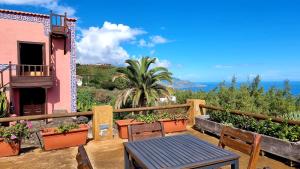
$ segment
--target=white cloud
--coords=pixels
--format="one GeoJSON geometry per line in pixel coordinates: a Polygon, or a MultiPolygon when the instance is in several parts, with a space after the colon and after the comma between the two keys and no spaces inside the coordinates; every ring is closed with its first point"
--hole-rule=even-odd
{"type": "Polygon", "coordinates": [[[167,39],[161,36],[157,35],[155,36],[150,37],[151,41],[155,44],[161,44],[166,43],[169,41],[167,39]]]}
{"type": "MultiPolygon", "coordinates": [[[[158,67],[162,67],[169,68],[171,66],[171,62],[167,60],[163,59],[164,60],[160,60],[160,59],[156,57],[152,57],[152,58],[156,58],[155,64],[153,64],[149,67],[151,68],[158,67]]],[[[142,56],[143,57],[141,54],[140,56],[136,57],[138,56],[131,56],[130,58],[132,59],[141,60],[142,56]]]]}
{"type": "Polygon", "coordinates": [[[140,39],[139,42],[139,46],[144,47],[153,47],[158,44],[162,44],[170,42],[169,40],[159,35],[154,35],[156,36],[150,36],[148,43],[145,39],[140,39]]]}
{"type": "Polygon", "coordinates": [[[74,16],[75,12],[75,9],[69,6],[61,5],[58,2],[58,0],[0,0],[0,4],[15,5],[24,5],[37,6],[45,8],[51,10],[60,14],[62,14],[65,12],[67,12],[68,16],[74,16]]]}
{"type": "Polygon", "coordinates": [[[157,57],[156,60],[156,64],[155,62],[154,67],[164,67],[169,68],[171,65],[170,61],[166,60],[159,60],[157,57]]]}
{"type": "Polygon", "coordinates": [[[126,25],[120,24],[113,24],[109,22],[104,22],[103,27],[91,27],[87,29],[81,29],[82,37],[77,43],[77,54],[79,63],[86,63],[90,64],[95,63],[108,63],[116,65],[123,65],[125,60],[130,58],[130,56],[125,49],[121,47],[121,43],[126,42],[133,41],[137,36],[145,33],[145,31],[136,28],[132,28],[126,25]]]}
{"type": "Polygon", "coordinates": [[[139,42],[139,46],[147,46],[148,45],[146,41],[144,39],[140,39],[139,42]]]}

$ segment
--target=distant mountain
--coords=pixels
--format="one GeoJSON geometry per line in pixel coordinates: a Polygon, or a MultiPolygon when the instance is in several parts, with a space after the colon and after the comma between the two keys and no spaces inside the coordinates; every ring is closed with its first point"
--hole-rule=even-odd
{"type": "Polygon", "coordinates": [[[164,81],[163,84],[167,85],[176,89],[180,89],[195,88],[202,88],[206,86],[207,85],[202,84],[198,82],[193,82],[186,80],[182,80],[178,78],[173,77],[173,84],[169,84],[169,83],[164,81]]]}

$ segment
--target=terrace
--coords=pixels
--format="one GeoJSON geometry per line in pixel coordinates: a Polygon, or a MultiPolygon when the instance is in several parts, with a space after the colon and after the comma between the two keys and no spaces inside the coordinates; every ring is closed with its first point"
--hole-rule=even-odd
{"type": "MultiPolygon", "coordinates": [[[[0,166],[3,168],[29,169],[27,168],[36,169],[41,168],[45,169],[49,168],[76,168],[77,164],[75,157],[77,152],[77,147],[76,147],[52,151],[43,151],[40,149],[32,149],[26,150],[26,152],[17,157],[8,157],[0,158],[0,166]]],[[[124,167],[123,142],[127,141],[117,137],[112,140],[104,141],[100,142],[94,141],[90,141],[85,147],[91,162],[94,168],[98,168],[117,169],[124,167]]],[[[258,163],[258,168],[262,168],[268,166],[274,169],[291,169],[294,167],[289,167],[284,163],[268,157],[266,156],[260,156],[258,163]]],[[[186,132],[176,134],[188,133],[193,135],[200,139],[204,140],[210,143],[217,145],[218,143],[218,139],[209,135],[200,133],[200,132],[192,128],[188,128],[186,132]]],[[[234,152],[241,156],[240,163],[240,169],[246,168],[248,164],[249,156],[234,150],[230,149],[229,150],[234,152]]]]}
{"type": "MultiPolygon", "coordinates": [[[[52,118],[58,118],[84,115],[93,116],[93,137],[89,135],[90,140],[85,146],[89,158],[94,168],[107,168],[111,169],[116,168],[124,168],[124,148],[123,143],[129,141],[126,139],[121,139],[116,132],[112,131],[112,138],[108,136],[102,137],[94,134],[99,132],[95,126],[97,126],[101,123],[105,123],[105,119],[109,118],[108,112],[120,113],[127,112],[137,112],[149,110],[161,110],[186,108],[187,112],[189,115],[189,122],[195,121],[195,128],[188,125],[187,130],[183,132],[177,132],[166,135],[169,136],[185,134],[190,134],[201,140],[202,140],[214,145],[218,145],[219,140],[217,136],[215,135],[218,132],[211,132],[215,134],[200,132],[197,126],[199,117],[209,109],[217,110],[221,110],[221,108],[199,104],[202,100],[190,100],[187,104],[153,107],[129,109],[119,109],[106,111],[109,106],[100,106],[94,108],[93,112],[88,112],[72,113],[48,115],[28,116],[8,118],[4,118],[0,119],[0,122],[8,121],[27,120],[38,120],[52,118]],[[107,115],[104,118],[103,115],[107,115]]],[[[78,147],[73,147],[59,150],[45,151],[40,148],[26,145],[22,145],[23,148],[19,156],[5,157],[0,158],[0,164],[1,168],[16,168],[20,169],[31,168],[33,169],[38,168],[76,168],[77,164],[76,157],[78,147]]],[[[291,169],[295,167],[288,167],[288,161],[280,157],[269,154],[262,153],[258,159],[257,168],[269,167],[273,169],[291,169]]],[[[240,156],[239,163],[240,169],[247,168],[249,156],[245,154],[227,147],[226,149],[239,155],[240,156]]],[[[239,114],[244,114],[244,113],[232,110],[232,113],[239,114]]],[[[269,117],[257,116],[256,119],[264,119],[269,117]]],[[[273,121],[279,122],[283,120],[274,118],[273,121]]],[[[287,123],[298,123],[298,121],[290,121],[287,123]]],[[[253,115],[250,113],[246,113],[249,116],[253,115]]],[[[231,168],[229,167],[221,167],[224,168],[231,168]]]]}

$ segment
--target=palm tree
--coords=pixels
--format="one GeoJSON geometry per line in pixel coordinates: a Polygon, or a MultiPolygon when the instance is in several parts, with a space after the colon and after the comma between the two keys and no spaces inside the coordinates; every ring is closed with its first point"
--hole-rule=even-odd
{"type": "Polygon", "coordinates": [[[139,60],[135,60],[131,59],[124,61],[129,65],[124,68],[119,68],[117,71],[117,75],[113,78],[113,82],[117,78],[123,79],[129,84],[127,88],[122,91],[117,97],[115,107],[119,108],[124,105],[130,100],[132,103],[132,107],[143,107],[151,105],[156,103],[160,97],[165,97],[169,98],[171,93],[171,89],[161,83],[162,81],[166,81],[172,84],[172,73],[168,71],[165,67],[155,67],[151,68],[151,64],[155,64],[156,58],[143,57],[139,60]]]}

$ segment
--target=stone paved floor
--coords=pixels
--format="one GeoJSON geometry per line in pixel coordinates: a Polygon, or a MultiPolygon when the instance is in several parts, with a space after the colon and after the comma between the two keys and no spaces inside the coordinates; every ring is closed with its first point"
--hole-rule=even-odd
{"type": "MultiPolygon", "coordinates": [[[[77,152],[77,148],[69,148],[67,149],[57,150],[45,152],[40,149],[36,149],[30,150],[31,149],[24,150],[20,156],[0,158],[0,169],[71,169],[76,168],[76,162],[75,157],[77,152]]],[[[93,166],[96,169],[123,169],[123,140],[116,138],[113,140],[101,142],[97,142],[91,141],[86,145],[86,149],[93,166]]],[[[261,168],[265,166],[269,166],[273,169],[293,169],[282,162],[266,157],[260,156],[258,164],[258,167],[261,168]]],[[[192,134],[201,139],[208,141],[213,144],[218,144],[218,139],[189,128],[187,132],[188,133],[192,134]]],[[[248,162],[249,157],[239,152],[233,151],[242,156],[241,157],[240,162],[240,168],[245,169],[248,162]]],[[[225,166],[221,169],[227,169],[225,166]]]]}

